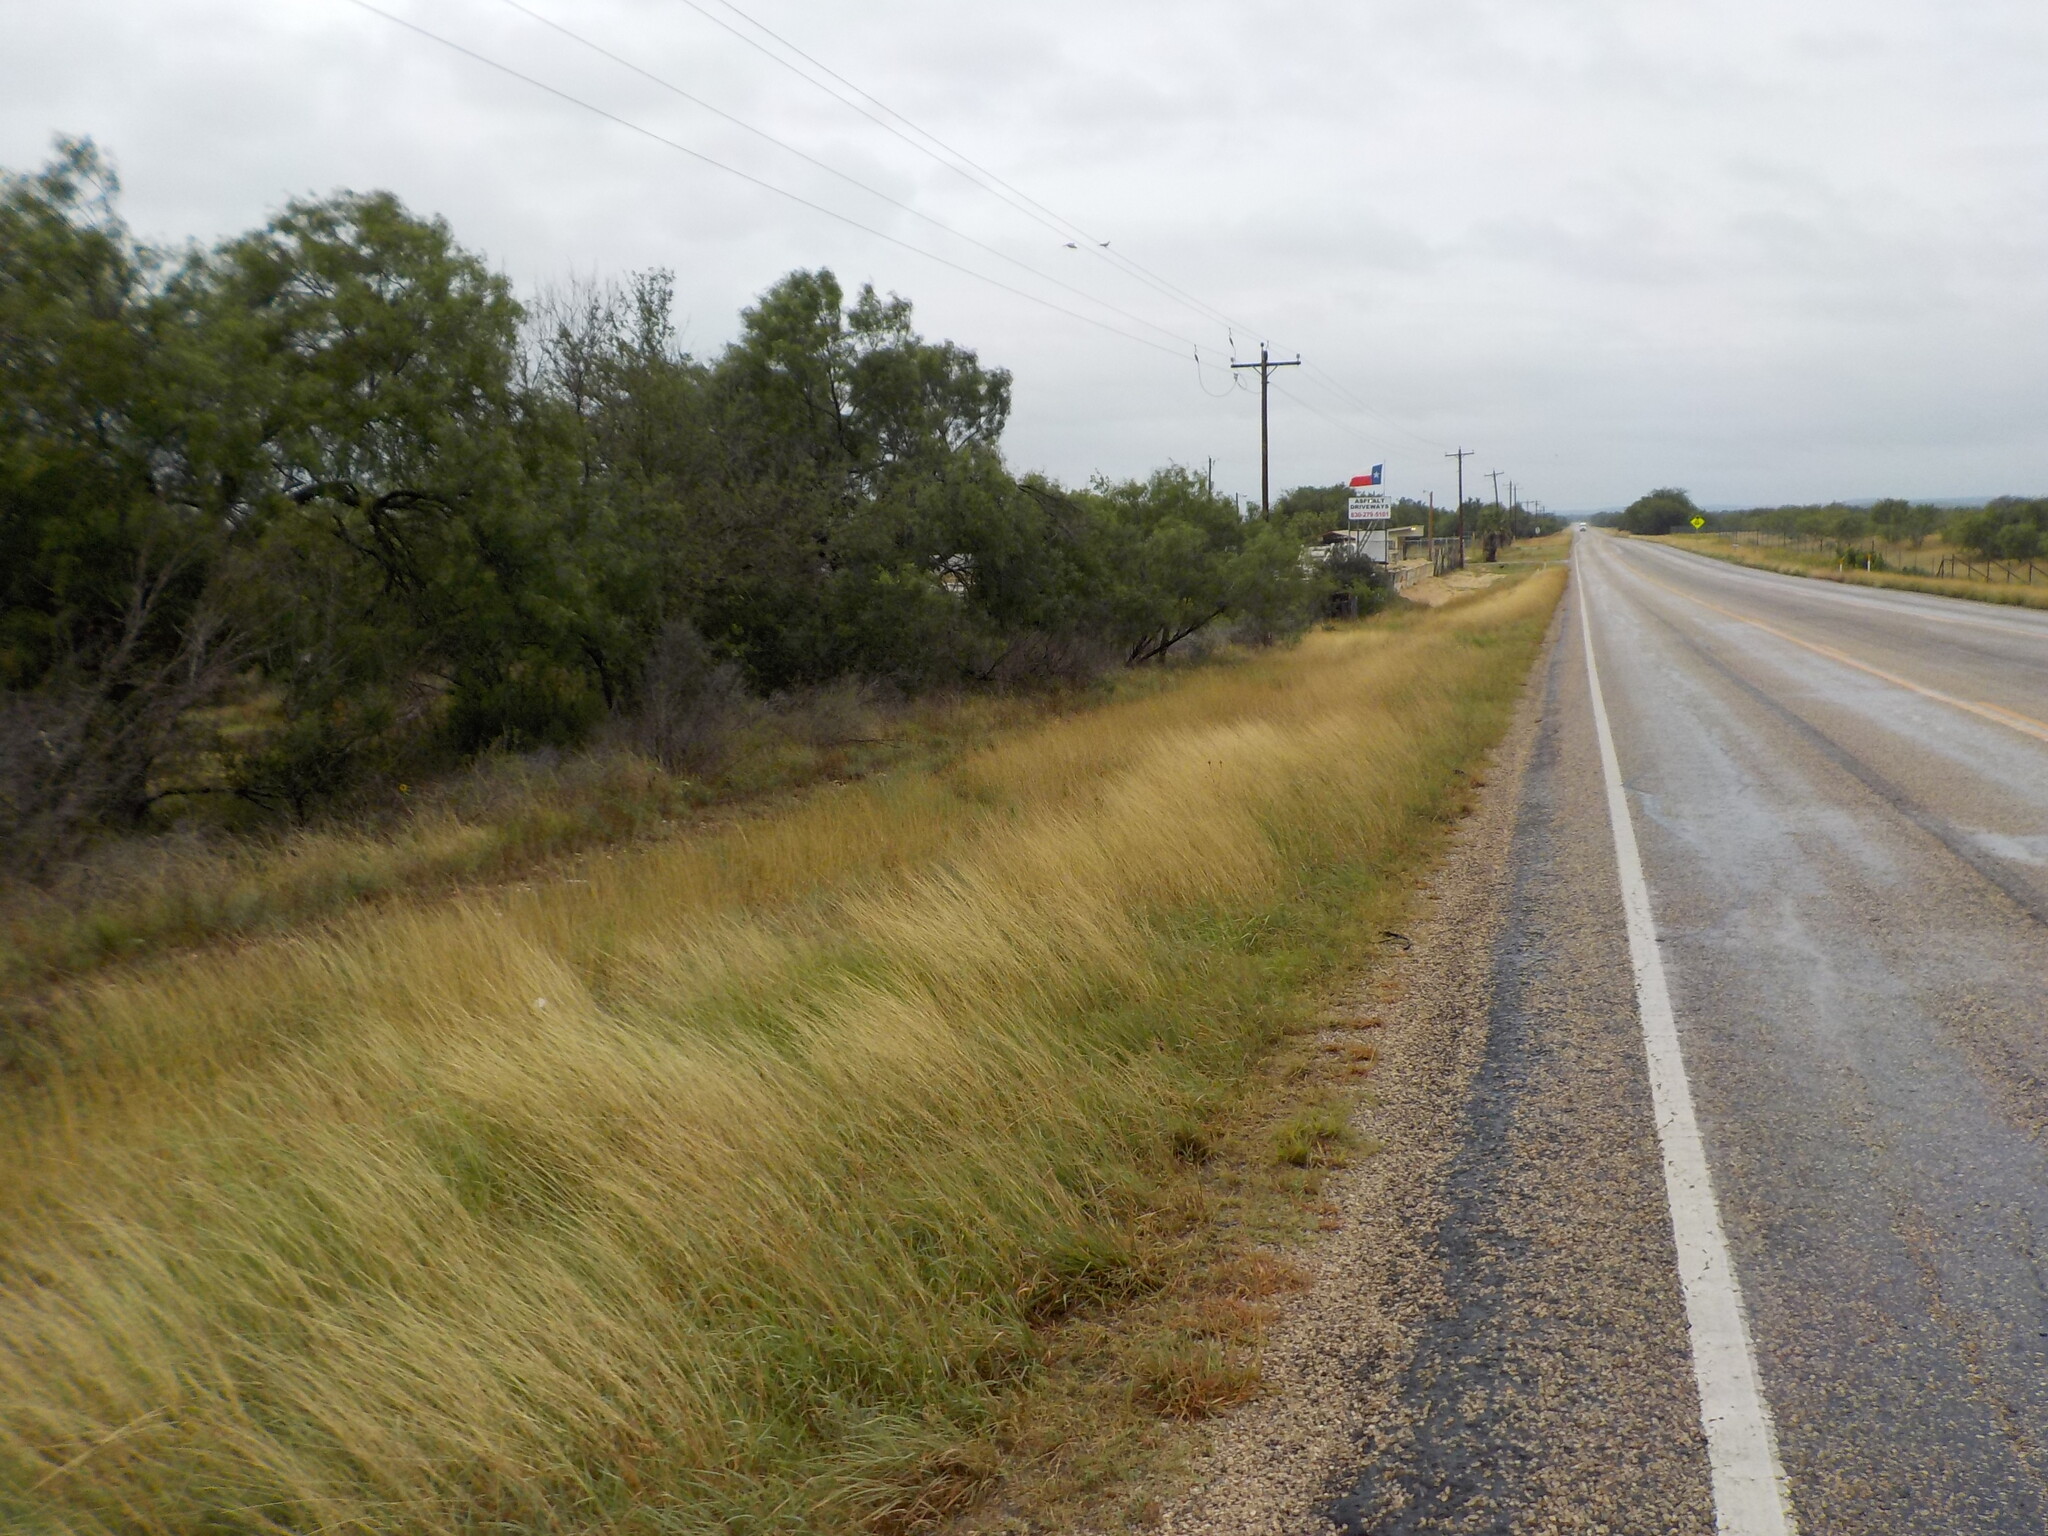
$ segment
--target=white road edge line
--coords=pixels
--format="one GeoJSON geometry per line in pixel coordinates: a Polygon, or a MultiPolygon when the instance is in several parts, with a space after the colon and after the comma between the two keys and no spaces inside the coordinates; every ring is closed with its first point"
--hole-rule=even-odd
{"type": "Polygon", "coordinates": [[[1688,1318],[1695,1374],[1711,1472],[1717,1527],[1722,1536],[1794,1536],[1796,1528],[1768,1407],[1764,1399],[1737,1276],[1723,1230],[1689,1087],[1658,944],[1656,928],[1594,655],[1585,559],[1575,548],[1574,572],[1593,712],[1626,918],[1626,925],[1682,1291],[1688,1318]]]}
{"type": "Polygon", "coordinates": [[[1765,567],[1755,567],[1672,546],[1647,545],[1675,561],[1704,564],[1719,574],[1739,574],[1765,582],[1773,590],[1807,601],[1853,605],[1890,616],[1903,617],[1929,623],[1972,628],[2028,639],[2039,639],[2048,625],[2048,610],[2014,608],[2002,614],[1968,614],[1940,611],[1925,605],[1976,602],[1980,608],[1988,605],[1979,600],[1897,588],[1871,587],[1838,583],[1822,578],[1799,577],[1765,567]],[[1798,587],[1785,587],[1780,583],[1800,583],[1798,587]]]}

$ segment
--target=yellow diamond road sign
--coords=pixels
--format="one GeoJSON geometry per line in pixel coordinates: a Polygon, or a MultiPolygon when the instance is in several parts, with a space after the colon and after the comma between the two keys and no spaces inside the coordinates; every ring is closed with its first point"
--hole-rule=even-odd
{"type": "Polygon", "coordinates": [[[1696,515],[1690,521],[1691,526],[1697,531],[1705,527],[1705,520],[1703,516],[1696,515]]]}

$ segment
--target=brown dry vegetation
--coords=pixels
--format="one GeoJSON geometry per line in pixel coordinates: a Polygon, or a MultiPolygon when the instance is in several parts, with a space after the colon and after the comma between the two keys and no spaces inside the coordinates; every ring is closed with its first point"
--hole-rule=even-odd
{"type": "MultiPolygon", "coordinates": [[[[1841,567],[1835,556],[1826,552],[1757,544],[1731,544],[1725,535],[1705,534],[1656,535],[1652,541],[1753,568],[1850,584],[1917,592],[2007,605],[2048,608],[2048,586],[1938,577],[1909,570],[1871,571],[1841,567]]],[[[1909,551],[1903,545],[1887,545],[1887,558],[1932,568],[1946,555],[1959,552],[1937,540],[1909,551]]]]}
{"type": "MultiPolygon", "coordinates": [[[[1133,1403],[1159,1416],[1208,1412],[1256,1386],[1242,1348],[1275,1285],[1174,1287],[1169,1243],[1201,1213],[1162,1214],[1162,1196],[1241,1110],[1246,1081],[1370,939],[1358,931],[1459,796],[1456,775],[1498,738],[1563,581],[1549,572],[1448,608],[1314,635],[1301,647],[1195,673],[1176,686],[1008,735],[948,766],[817,791],[780,813],[589,859],[577,879],[357,910],[312,931],[77,982],[16,1042],[0,1144],[0,1518],[24,1531],[813,1531],[900,1524],[939,1512],[1016,1455],[1049,1454],[1017,1416],[1044,1387],[1062,1320],[1161,1296],[1172,1326],[1122,1359],[1133,1403]]],[[[1341,1104],[1305,1103],[1269,1132],[1273,1166],[1313,1165],[1342,1137],[1341,1104]]]]}
{"type": "MultiPolygon", "coordinates": [[[[717,757],[692,772],[669,771],[627,743],[605,743],[586,751],[486,758],[462,772],[356,808],[356,817],[272,834],[237,832],[199,822],[169,835],[110,839],[46,881],[0,878],[0,987],[22,992],[52,979],[219,938],[269,934],[361,901],[524,875],[562,858],[624,841],[668,837],[708,818],[750,811],[788,791],[895,769],[936,767],[1008,730],[1085,705],[1109,689],[877,701],[855,685],[839,685],[752,706],[716,743],[717,757]]],[[[1149,671],[1120,678],[1115,693],[1142,692],[1157,679],[1149,671]]]]}

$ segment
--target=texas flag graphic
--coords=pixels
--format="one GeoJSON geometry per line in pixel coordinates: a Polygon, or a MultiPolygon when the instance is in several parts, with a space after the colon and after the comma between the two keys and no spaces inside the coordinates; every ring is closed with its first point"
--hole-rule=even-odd
{"type": "Polygon", "coordinates": [[[1351,487],[1377,486],[1382,484],[1384,464],[1375,464],[1369,474],[1353,476],[1350,482],[1351,487]]]}

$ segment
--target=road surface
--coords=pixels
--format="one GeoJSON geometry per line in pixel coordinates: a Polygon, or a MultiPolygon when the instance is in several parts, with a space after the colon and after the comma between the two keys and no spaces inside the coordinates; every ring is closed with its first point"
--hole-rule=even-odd
{"type": "Polygon", "coordinates": [[[1696,1122],[1792,1521],[1804,1532],[2041,1532],[2048,1528],[2048,648],[2048,614],[1778,576],[1590,531],[1580,534],[1568,607],[1539,684],[1542,716],[1518,789],[1504,917],[1473,941],[1490,946],[1490,1004],[1433,1241],[1440,1288],[1416,1332],[1390,1420],[1371,1431],[1326,1518],[1348,1531],[1713,1531],[1716,1499],[1644,1043],[1585,652],[1589,632],[1696,1122]]]}

